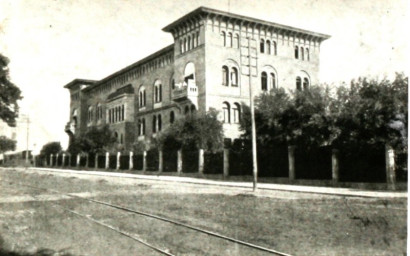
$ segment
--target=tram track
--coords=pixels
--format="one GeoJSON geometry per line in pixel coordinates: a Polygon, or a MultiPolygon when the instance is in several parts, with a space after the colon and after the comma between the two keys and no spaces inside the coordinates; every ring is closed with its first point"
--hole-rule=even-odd
{"type": "MultiPolygon", "coordinates": [[[[54,189],[47,188],[30,185],[19,182],[12,182],[17,185],[61,196],[77,199],[91,203],[100,205],[124,212],[153,219],[187,229],[210,236],[250,248],[273,255],[290,256],[290,254],[281,252],[265,247],[228,236],[215,232],[168,218],[139,210],[133,209],[128,207],[90,198],[87,198],[69,193],[61,192],[54,189]]],[[[89,215],[66,208],[57,203],[52,203],[52,204],[62,208],[67,211],[79,217],[85,218],[94,223],[105,227],[114,231],[123,236],[128,237],[164,255],[174,255],[167,250],[149,243],[130,233],[90,217],[89,215]]]]}

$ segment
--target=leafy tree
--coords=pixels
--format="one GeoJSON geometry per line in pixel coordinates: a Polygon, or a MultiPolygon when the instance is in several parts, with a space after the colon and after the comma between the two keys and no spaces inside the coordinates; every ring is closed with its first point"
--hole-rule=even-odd
{"type": "Polygon", "coordinates": [[[208,151],[214,152],[223,149],[223,128],[222,123],[217,120],[217,111],[212,109],[205,114],[200,115],[198,114],[191,115],[177,120],[167,129],[158,136],[158,146],[163,147],[171,144],[178,148],[183,147],[194,147],[208,151]]]}
{"type": "Polygon", "coordinates": [[[8,151],[12,151],[15,150],[16,146],[16,141],[8,138],[4,136],[0,136],[0,153],[4,153],[8,151]]]}
{"type": "Polygon", "coordinates": [[[93,153],[101,153],[109,150],[116,145],[116,139],[113,134],[108,125],[99,128],[95,127],[91,127],[86,133],[74,139],[74,140],[69,146],[68,151],[73,154],[77,154],[82,152],[93,153]]]}
{"type": "Polygon", "coordinates": [[[337,146],[360,145],[364,146],[389,144],[395,147],[403,147],[407,143],[408,107],[407,99],[408,95],[408,78],[401,74],[396,74],[396,79],[392,82],[386,79],[380,81],[361,78],[351,81],[350,88],[340,87],[337,92],[337,96],[331,105],[330,110],[334,119],[334,124],[338,130],[334,145],[337,146]]]}
{"type": "Polygon", "coordinates": [[[40,152],[40,156],[43,157],[47,157],[51,154],[56,154],[62,151],[62,148],[60,142],[50,142],[46,144],[42,147],[42,148],[40,152]]]}
{"type": "Polygon", "coordinates": [[[9,59],[0,53],[0,119],[7,123],[9,126],[14,127],[16,126],[16,119],[18,116],[18,100],[22,99],[21,92],[19,88],[10,81],[8,66],[9,62],[9,59]]]}

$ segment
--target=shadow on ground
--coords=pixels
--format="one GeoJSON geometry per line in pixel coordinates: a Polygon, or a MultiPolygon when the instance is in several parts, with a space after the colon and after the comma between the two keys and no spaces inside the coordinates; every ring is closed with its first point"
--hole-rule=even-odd
{"type": "Polygon", "coordinates": [[[59,251],[57,251],[45,248],[41,248],[35,251],[36,252],[11,251],[4,248],[5,243],[4,239],[0,236],[0,256],[74,256],[76,255],[63,251],[65,250],[59,251]]]}

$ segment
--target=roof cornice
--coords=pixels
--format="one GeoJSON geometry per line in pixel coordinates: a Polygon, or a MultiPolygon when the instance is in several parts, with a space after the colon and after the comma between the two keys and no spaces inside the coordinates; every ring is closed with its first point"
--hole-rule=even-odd
{"type": "Polygon", "coordinates": [[[183,22],[187,20],[202,14],[208,15],[211,14],[224,17],[235,20],[243,21],[260,25],[271,27],[278,29],[290,31],[294,32],[308,35],[316,37],[321,39],[321,41],[328,39],[330,35],[315,32],[298,28],[276,23],[262,20],[246,16],[230,13],[206,7],[199,7],[163,28],[162,30],[166,32],[172,32],[172,30],[183,22]]]}

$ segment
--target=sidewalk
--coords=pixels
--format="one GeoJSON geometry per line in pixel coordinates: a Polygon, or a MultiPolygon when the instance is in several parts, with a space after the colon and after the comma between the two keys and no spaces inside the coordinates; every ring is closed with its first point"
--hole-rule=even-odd
{"type": "MultiPolygon", "coordinates": [[[[401,191],[397,192],[385,191],[371,191],[347,188],[322,187],[314,186],[308,186],[277,184],[258,183],[258,189],[265,190],[274,190],[322,194],[342,196],[357,197],[382,198],[407,198],[407,192],[401,191]]],[[[251,182],[245,182],[219,181],[188,177],[170,176],[158,176],[124,173],[97,171],[82,171],[66,169],[42,168],[29,168],[35,170],[64,173],[83,174],[90,175],[105,176],[152,180],[189,183],[195,184],[223,186],[248,188],[252,189],[253,186],[251,182]]]]}

